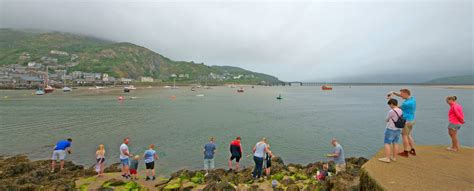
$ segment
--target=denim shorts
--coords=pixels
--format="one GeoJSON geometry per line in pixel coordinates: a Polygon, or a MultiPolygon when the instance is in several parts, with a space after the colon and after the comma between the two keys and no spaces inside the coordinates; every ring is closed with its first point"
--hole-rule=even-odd
{"type": "Polygon", "coordinates": [[[129,158],[125,158],[127,159],[120,159],[122,165],[125,166],[129,166],[129,158]]]}
{"type": "Polygon", "coordinates": [[[398,143],[401,131],[402,130],[394,130],[386,128],[385,130],[384,143],[385,144],[394,144],[398,143]]]}
{"type": "Polygon", "coordinates": [[[456,130],[460,130],[461,126],[460,124],[455,124],[449,123],[448,128],[458,131],[456,130]]]}

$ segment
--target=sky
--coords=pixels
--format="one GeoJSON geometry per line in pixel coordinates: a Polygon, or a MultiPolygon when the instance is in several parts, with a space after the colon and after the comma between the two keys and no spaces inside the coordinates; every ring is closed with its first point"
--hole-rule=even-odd
{"type": "Polygon", "coordinates": [[[457,75],[473,74],[473,2],[469,0],[364,0],[262,1],[194,1],[186,0],[162,1],[140,0],[131,1],[95,0],[0,0],[0,28],[36,29],[60,31],[88,35],[120,42],[129,42],[146,47],[174,60],[192,61],[209,65],[230,65],[273,75],[286,81],[357,82],[423,82],[434,78],[457,75]]]}

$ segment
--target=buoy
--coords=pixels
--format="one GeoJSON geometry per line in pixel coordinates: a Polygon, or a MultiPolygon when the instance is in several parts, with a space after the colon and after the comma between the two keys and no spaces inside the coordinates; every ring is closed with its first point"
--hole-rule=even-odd
{"type": "Polygon", "coordinates": [[[275,98],[278,100],[279,100],[283,99],[281,95],[281,94],[277,97],[275,98]]]}
{"type": "Polygon", "coordinates": [[[121,101],[122,100],[124,100],[124,97],[123,96],[119,96],[117,99],[121,101]]]}
{"type": "Polygon", "coordinates": [[[176,96],[172,95],[174,96],[171,96],[171,99],[174,100],[176,99],[176,96]]]}

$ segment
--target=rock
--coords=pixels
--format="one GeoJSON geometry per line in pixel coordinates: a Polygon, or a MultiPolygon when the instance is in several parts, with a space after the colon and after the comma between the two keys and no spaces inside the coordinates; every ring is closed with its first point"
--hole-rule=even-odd
{"type": "Polygon", "coordinates": [[[298,191],[301,189],[295,184],[292,184],[288,185],[287,191],[298,191]]]}
{"type": "Polygon", "coordinates": [[[224,191],[222,190],[229,191],[235,191],[236,189],[235,187],[230,184],[226,182],[222,182],[216,183],[218,182],[211,182],[213,183],[209,183],[203,190],[210,191],[224,191]]]}
{"type": "Polygon", "coordinates": [[[289,176],[284,176],[282,180],[279,182],[285,186],[287,186],[293,184],[294,184],[294,180],[289,176]]]}
{"type": "Polygon", "coordinates": [[[171,174],[171,179],[177,178],[178,177],[182,179],[190,179],[190,178],[195,176],[195,172],[185,169],[181,169],[183,170],[180,170],[176,172],[171,174]]]}
{"type": "Polygon", "coordinates": [[[192,182],[185,182],[187,183],[183,183],[180,189],[180,191],[191,191],[196,185],[192,182]]]}
{"type": "MultiPolygon", "coordinates": [[[[105,168],[104,167],[104,171],[105,173],[116,172],[121,172],[121,168],[120,163],[115,163],[111,165],[105,168]]],[[[94,166],[92,170],[96,171],[95,170],[95,168],[94,166]]]]}
{"type": "Polygon", "coordinates": [[[204,181],[207,183],[217,182],[221,181],[221,180],[220,176],[216,173],[215,172],[211,172],[210,174],[209,172],[207,176],[205,176],[204,181]]]}
{"type": "Polygon", "coordinates": [[[167,184],[163,189],[163,190],[170,191],[177,191],[181,188],[182,184],[181,186],[181,180],[178,176],[177,178],[175,178],[168,182],[167,184]]]}
{"type": "Polygon", "coordinates": [[[104,185],[111,186],[121,186],[126,184],[127,183],[122,180],[114,178],[111,179],[104,182],[103,187],[104,185]]]}

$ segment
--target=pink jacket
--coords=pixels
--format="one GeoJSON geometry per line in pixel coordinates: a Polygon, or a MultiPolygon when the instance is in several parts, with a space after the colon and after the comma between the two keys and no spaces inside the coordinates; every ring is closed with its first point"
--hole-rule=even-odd
{"type": "Polygon", "coordinates": [[[458,124],[463,124],[465,123],[464,119],[464,115],[462,110],[462,106],[456,103],[455,103],[451,105],[448,114],[448,118],[450,123],[460,125],[458,124]]]}

